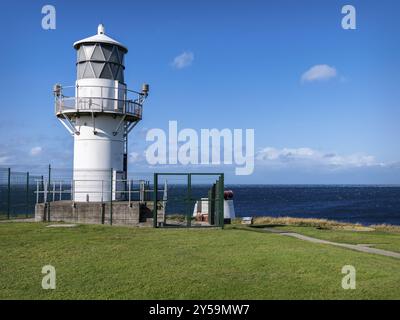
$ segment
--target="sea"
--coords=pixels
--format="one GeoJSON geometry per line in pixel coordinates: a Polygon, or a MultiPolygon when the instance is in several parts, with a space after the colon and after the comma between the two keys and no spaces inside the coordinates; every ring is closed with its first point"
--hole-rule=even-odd
{"type": "Polygon", "coordinates": [[[236,212],[238,216],[274,216],[279,217],[283,216],[315,218],[321,218],[368,225],[373,224],[393,224],[400,225],[400,186],[312,186],[306,185],[302,186],[298,185],[294,186],[233,186],[235,200],[234,203],[236,212]]]}
{"type": "MultiPolygon", "coordinates": [[[[400,225],[400,185],[391,186],[387,185],[226,185],[225,190],[232,190],[234,194],[234,209],[237,217],[258,216],[320,218],[367,225],[376,224],[387,224],[400,225]]],[[[168,191],[167,214],[184,214],[188,212],[193,212],[194,201],[187,202],[187,188],[183,185],[168,184],[168,191]]],[[[33,216],[36,197],[33,192],[35,188],[33,185],[27,198],[24,187],[12,187],[11,200],[11,216],[27,215],[33,216]]],[[[209,185],[193,185],[191,189],[191,199],[199,199],[208,195],[209,185]]],[[[7,209],[7,197],[6,186],[0,185],[0,218],[4,216],[7,209]]],[[[149,193],[148,200],[152,200],[152,193],[149,193]]]]}
{"type": "MultiPolygon", "coordinates": [[[[376,185],[228,185],[225,189],[233,190],[235,212],[237,217],[258,216],[320,218],[367,225],[378,224],[387,224],[400,225],[400,186],[376,185]]],[[[200,186],[193,186],[191,194],[195,197],[207,196],[207,188],[200,186]]],[[[173,194],[181,194],[183,186],[169,186],[169,198],[173,199],[173,194]]],[[[173,213],[179,204],[169,202],[170,207],[166,210],[173,213]]]]}

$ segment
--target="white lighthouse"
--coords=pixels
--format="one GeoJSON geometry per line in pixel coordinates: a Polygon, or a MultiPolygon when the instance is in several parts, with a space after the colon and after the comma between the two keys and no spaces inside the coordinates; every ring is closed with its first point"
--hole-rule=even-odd
{"type": "Polygon", "coordinates": [[[72,194],[74,202],[96,202],[123,199],[126,183],[127,174],[128,134],[142,118],[142,106],[150,87],[144,83],[141,92],[129,90],[124,80],[124,58],[128,50],[123,44],[105,35],[104,25],[99,24],[97,35],[77,41],[73,45],[77,52],[77,78],[75,86],[63,87],[57,84],[54,88],[56,116],[74,137],[74,149],[72,194]]]}

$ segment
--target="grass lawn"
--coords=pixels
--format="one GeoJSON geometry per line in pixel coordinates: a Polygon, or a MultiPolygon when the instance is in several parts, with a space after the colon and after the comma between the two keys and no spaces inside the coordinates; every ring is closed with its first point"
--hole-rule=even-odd
{"type": "MultiPolygon", "coordinates": [[[[400,299],[400,260],[392,258],[358,252],[326,245],[309,243],[300,240],[271,233],[252,232],[228,228],[224,230],[212,229],[154,229],[83,225],[73,228],[47,228],[45,223],[0,223],[0,299],[221,299],[400,299]],[[54,265],[57,273],[57,289],[44,291],[41,287],[42,276],[41,271],[43,265],[54,265]],[[357,269],[357,290],[345,290],[341,288],[342,267],[349,264],[357,269]]],[[[382,243],[392,241],[386,234],[375,234],[374,242],[382,238],[382,243]]]]}
{"type": "Polygon", "coordinates": [[[351,244],[371,244],[371,247],[392,251],[400,252],[400,233],[393,233],[378,231],[361,231],[359,232],[340,230],[319,229],[314,227],[292,226],[277,226],[276,229],[295,232],[312,237],[335,242],[351,244]]]}
{"type": "Polygon", "coordinates": [[[34,218],[34,214],[27,214],[29,215],[23,214],[17,214],[19,215],[11,214],[9,219],[7,215],[8,214],[4,214],[0,213],[0,220],[18,219],[20,219],[34,218]]]}

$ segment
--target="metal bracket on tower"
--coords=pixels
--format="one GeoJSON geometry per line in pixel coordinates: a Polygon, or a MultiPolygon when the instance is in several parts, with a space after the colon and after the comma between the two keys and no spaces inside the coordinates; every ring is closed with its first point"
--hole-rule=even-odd
{"type": "Polygon", "coordinates": [[[93,110],[94,109],[91,109],[91,113],[93,125],[93,132],[96,136],[97,132],[95,124],[95,116],[93,110]]]}
{"type": "Polygon", "coordinates": [[[126,114],[124,114],[117,126],[115,130],[114,129],[113,134],[115,137],[118,133],[118,131],[124,121],[126,117],[126,114]]]}
{"type": "Polygon", "coordinates": [[[80,135],[79,129],[78,131],[75,126],[69,118],[63,113],[61,113],[64,119],[68,124],[68,126],[62,119],[58,118],[58,119],[63,125],[72,135],[77,134],[75,135],[80,135]]]}
{"type": "Polygon", "coordinates": [[[131,122],[128,126],[126,130],[126,135],[128,135],[133,128],[137,125],[139,121],[134,121],[136,122],[131,122]]]}

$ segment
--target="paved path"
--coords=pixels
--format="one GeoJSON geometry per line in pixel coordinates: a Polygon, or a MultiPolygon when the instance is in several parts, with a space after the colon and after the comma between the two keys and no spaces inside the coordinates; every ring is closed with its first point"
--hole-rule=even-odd
{"type": "Polygon", "coordinates": [[[396,258],[400,259],[400,253],[370,247],[369,248],[370,244],[366,245],[362,244],[355,245],[351,244],[340,243],[319,239],[292,232],[283,231],[271,228],[263,228],[264,231],[275,233],[296,238],[301,240],[308,241],[314,243],[327,244],[336,246],[350,249],[362,252],[376,254],[396,258]]]}

